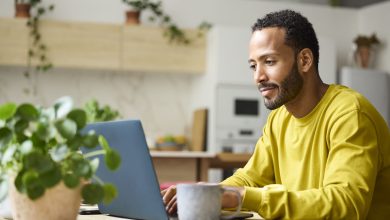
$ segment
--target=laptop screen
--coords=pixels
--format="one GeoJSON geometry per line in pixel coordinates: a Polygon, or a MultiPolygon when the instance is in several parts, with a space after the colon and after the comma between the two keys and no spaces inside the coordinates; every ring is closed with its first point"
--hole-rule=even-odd
{"type": "Polygon", "coordinates": [[[119,169],[115,171],[111,171],[106,168],[104,164],[103,157],[100,157],[100,164],[96,174],[99,178],[105,182],[109,182],[115,185],[118,191],[118,196],[109,204],[97,204],[101,213],[130,218],[141,219],[145,219],[164,220],[168,219],[162,199],[158,182],[141,123],[139,120],[124,120],[120,121],[102,122],[90,124],[85,128],[85,131],[94,130],[97,134],[101,134],[105,137],[112,148],[116,149],[121,156],[122,161],[119,169]]]}

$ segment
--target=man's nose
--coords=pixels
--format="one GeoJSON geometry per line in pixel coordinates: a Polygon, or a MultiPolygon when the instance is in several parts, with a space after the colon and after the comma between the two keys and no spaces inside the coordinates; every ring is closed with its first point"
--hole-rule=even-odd
{"type": "Polygon", "coordinates": [[[254,80],[256,84],[266,81],[267,81],[267,77],[265,73],[264,69],[259,66],[257,66],[256,70],[254,72],[254,80]]]}

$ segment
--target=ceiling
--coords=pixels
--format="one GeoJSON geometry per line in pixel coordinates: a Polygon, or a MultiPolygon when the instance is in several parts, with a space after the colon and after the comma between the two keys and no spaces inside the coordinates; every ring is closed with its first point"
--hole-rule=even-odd
{"type": "Polygon", "coordinates": [[[366,6],[367,6],[381,2],[390,1],[390,0],[279,0],[277,1],[292,2],[296,2],[308,4],[315,4],[328,5],[332,5],[340,7],[359,8],[366,6]]]}
{"type": "MultiPolygon", "coordinates": [[[[374,4],[381,2],[389,1],[387,0],[335,0],[332,2],[337,2],[339,2],[340,6],[347,7],[358,8],[374,4]]],[[[330,0],[327,2],[331,2],[333,1],[330,0]]]]}

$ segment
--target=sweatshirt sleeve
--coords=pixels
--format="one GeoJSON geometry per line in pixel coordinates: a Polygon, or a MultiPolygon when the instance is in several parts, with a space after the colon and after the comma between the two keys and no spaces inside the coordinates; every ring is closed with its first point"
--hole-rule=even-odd
{"type": "Polygon", "coordinates": [[[222,185],[239,186],[243,186],[262,187],[266,185],[273,184],[275,181],[273,166],[273,161],[272,154],[271,145],[269,137],[270,131],[268,123],[264,128],[262,137],[258,140],[253,154],[247,163],[244,167],[237,170],[232,176],[221,182],[222,185]]]}
{"type": "MultiPolygon", "coordinates": [[[[245,167],[241,170],[237,171],[237,174],[223,182],[223,184],[231,184],[245,186],[245,194],[243,200],[243,208],[255,211],[265,218],[306,219],[365,219],[368,212],[374,189],[378,166],[378,160],[379,156],[377,138],[375,127],[370,119],[365,114],[356,112],[352,112],[343,115],[333,123],[331,128],[326,135],[326,139],[329,143],[329,151],[324,180],[321,187],[297,191],[288,189],[287,187],[281,184],[266,184],[273,181],[267,174],[256,174],[256,170],[261,172],[273,170],[271,168],[263,168],[263,156],[254,155],[245,167]],[[259,166],[263,169],[258,170],[259,166]]],[[[264,153],[261,148],[256,150],[255,154],[259,154],[264,153]]],[[[272,163],[266,161],[269,167],[272,163]]]]}

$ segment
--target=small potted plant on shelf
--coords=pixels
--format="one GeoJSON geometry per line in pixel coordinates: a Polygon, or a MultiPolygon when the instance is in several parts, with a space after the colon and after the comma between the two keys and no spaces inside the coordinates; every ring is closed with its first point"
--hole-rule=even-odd
{"type": "Polygon", "coordinates": [[[20,18],[29,18],[30,16],[30,8],[35,6],[41,0],[15,0],[15,17],[20,18]]]}
{"type": "Polygon", "coordinates": [[[85,111],[81,109],[74,109],[72,99],[68,97],[63,97],[55,102],[53,106],[45,108],[28,103],[17,105],[13,103],[7,103],[0,106],[0,194],[3,199],[8,194],[11,201],[14,219],[76,219],[82,197],[85,203],[95,204],[101,201],[109,202],[117,195],[116,188],[112,184],[104,183],[94,174],[99,164],[99,159],[94,156],[103,154],[106,166],[111,170],[118,169],[120,162],[120,157],[116,151],[111,148],[103,136],[99,136],[92,132],[85,133],[83,129],[87,122],[87,117],[85,111]],[[80,151],[81,147],[94,148],[100,145],[101,149],[84,154],[80,151]]]}
{"type": "Polygon", "coordinates": [[[354,60],[356,64],[359,67],[363,68],[367,68],[371,66],[375,58],[375,46],[380,44],[380,42],[375,33],[370,36],[358,35],[354,40],[355,47],[354,56],[354,60]]]}
{"type": "MultiPolygon", "coordinates": [[[[144,11],[150,11],[151,15],[149,16],[149,20],[153,22],[158,22],[159,26],[163,27],[163,35],[167,38],[170,43],[187,44],[191,43],[192,39],[187,36],[185,32],[174,23],[169,15],[164,12],[162,8],[162,2],[160,1],[155,2],[148,0],[121,0],[132,8],[126,12],[126,18],[127,16],[126,23],[129,24],[140,24],[140,18],[139,20],[140,14],[144,11]]],[[[198,37],[202,36],[204,32],[211,28],[211,24],[206,22],[202,22],[198,27],[198,37]]]]}

